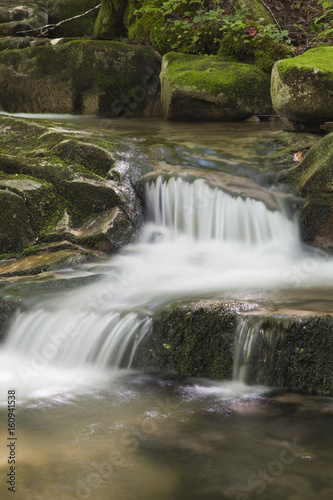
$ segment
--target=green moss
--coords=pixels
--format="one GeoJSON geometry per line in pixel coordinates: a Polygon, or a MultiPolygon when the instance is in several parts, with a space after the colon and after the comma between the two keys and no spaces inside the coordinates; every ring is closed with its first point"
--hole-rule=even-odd
{"type": "Polygon", "coordinates": [[[249,94],[250,93],[256,96],[269,86],[269,77],[257,69],[250,65],[238,63],[226,62],[222,62],[217,56],[193,56],[170,53],[165,57],[168,64],[168,76],[172,85],[176,85],[182,88],[188,87],[208,92],[214,95],[224,92],[236,98],[241,93],[249,94]]]}
{"type": "MultiPolygon", "coordinates": [[[[193,54],[216,53],[218,49],[218,42],[216,41],[220,36],[220,30],[213,24],[200,26],[200,32],[198,36],[198,28],[196,25],[188,26],[184,29],[179,25],[175,25],[167,21],[168,14],[164,15],[162,9],[134,16],[133,11],[143,5],[137,5],[141,2],[133,1],[127,11],[127,23],[129,27],[128,35],[130,39],[138,43],[151,45],[162,55],[174,50],[184,53],[193,54]]],[[[200,7],[200,2],[190,3],[180,4],[176,10],[175,16],[182,16],[185,11],[190,12],[193,16],[200,7]]],[[[163,0],[158,1],[148,2],[157,8],[163,4],[163,0]]]]}
{"type": "Polygon", "coordinates": [[[303,54],[292,59],[288,59],[278,62],[278,70],[281,77],[286,77],[291,72],[298,74],[303,75],[309,71],[319,70],[319,72],[325,73],[325,78],[333,81],[333,47],[319,47],[307,51],[303,54]]]}
{"type": "Polygon", "coordinates": [[[247,43],[244,43],[244,34],[230,36],[224,36],[221,41],[218,56],[223,60],[229,60],[247,63],[248,64],[254,64],[260,69],[269,73],[277,60],[293,57],[294,54],[292,50],[283,43],[277,43],[268,35],[259,39],[247,37],[246,39],[247,43]]]}
{"type": "Polygon", "coordinates": [[[237,307],[241,307],[241,303],[210,301],[203,301],[198,303],[182,304],[174,304],[163,309],[154,315],[151,335],[146,338],[141,346],[137,356],[136,364],[164,370],[175,370],[179,375],[198,376],[205,376],[220,379],[230,379],[232,371],[233,341],[237,307]]]}
{"type": "Polygon", "coordinates": [[[101,0],[101,7],[96,20],[93,33],[98,39],[112,39],[127,35],[127,31],[124,24],[124,13],[129,0],[101,0]]]}

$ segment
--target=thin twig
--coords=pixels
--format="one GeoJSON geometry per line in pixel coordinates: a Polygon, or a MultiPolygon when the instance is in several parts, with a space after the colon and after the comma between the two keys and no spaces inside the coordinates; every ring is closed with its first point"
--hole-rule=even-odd
{"type": "Polygon", "coordinates": [[[269,6],[262,0],[260,0],[260,1],[265,8],[269,11],[275,22],[280,32],[282,32],[282,29],[276,17],[269,6]]]}
{"type": "Polygon", "coordinates": [[[43,26],[39,28],[32,29],[18,32],[17,34],[24,34],[34,32],[38,29],[41,32],[36,37],[44,35],[49,31],[54,29],[64,24],[69,22],[83,17],[89,14],[93,11],[98,9],[102,6],[99,3],[98,5],[79,15],[63,20],[56,24],[51,24],[43,26]]]}

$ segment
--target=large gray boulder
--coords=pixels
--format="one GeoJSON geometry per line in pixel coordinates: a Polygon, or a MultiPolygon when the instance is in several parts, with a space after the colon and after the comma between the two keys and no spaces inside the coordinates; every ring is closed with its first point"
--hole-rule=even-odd
{"type": "Polygon", "coordinates": [[[162,109],[164,117],[175,120],[187,119],[196,120],[215,120],[228,121],[245,119],[255,114],[270,114],[271,110],[270,89],[270,77],[253,65],[223,61],[215,56],[201,56],[170,53],[163,57],[161,75],[161,89],[162,109]]]}
{"type": "Polygon", "coordinates": [[[54,45],[31,47],[19,50],[11,50],[0,53],[0,109],[10,112],[45,113],[75,113],[89,115],[102,115],[106,117],[153,116],[156,112],[155,102],[159,89],[158,75],[160,66],[157,60],[144,49],[117,42],[82,40],[54,45]]]}
{"type": "Polygon", "coordinates": [[[321,124],[325,122],[333,120],[333,47],[319,47],[308,51],[301,55],[292,59],[285,59],[276,62],[272,70],[271,89],[271,93],[273,106],[277,113],[289,119],[297,122],[314,123],[321,124]]]}

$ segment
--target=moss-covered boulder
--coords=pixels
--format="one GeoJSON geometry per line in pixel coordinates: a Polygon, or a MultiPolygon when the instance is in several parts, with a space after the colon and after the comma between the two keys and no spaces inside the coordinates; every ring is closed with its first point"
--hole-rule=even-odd
{"type": "Polygon", "coordinates": [[[187,304],[173,304],[154,314],[151,333],[144,338],[137,351],[134,365],[160,370],[173,370],[182,375],[193,376],[202,376],[220,379],[230,379],[232,374],[233,344],[237,310],[247,307],[245,303],[228,301],[201,301],[187,304]]]}
{"type": "Polygon", "coordinates": [[[281,180],[290,184],[296,188],[306,199],[305,203],[301,210],[300,217],[300,227],[302,239],[306,242],[318,246],[326,248],[333,248],[333,133],[330,133],[313,145],[303,160],[296,166],[283,173],[281,180]]]}
{"type": "Polygon", "coordinates": [[[38,34],[39,30],[37,29],[48,24],[48,14],[45,2],[24,0],[20,2],[16,0],[8,0],[0,3],[0,35],[7,36],[18,34],[23,31],[33,30],[28,34],[38,34]]]}
{"type": "Polygon", "coordinates": [[[127,32],[124,21],[124,14],[128,4],[128,0],[101,0],[101,8],[94,26],[94,35],[98,38],[111,40],[118,37],[125,36],[127,32]]]}
{"type": "Polygon", "coordinates": [[[47,5],[49,16],[49,24],[54,25],[59,23],[65,20],[72,19],[68,22],[63,23],[58,27],[49,31],[49,34],[53,37],[85,37],[92,36],[95,22],[98,14],[99,9],[92,10],[88,15],[74,19],[73,18],[89,11],[100,4],[100,0],[47,0],[47,5]]]}
{"type": "Polygon", "coordinates": [[[221,61],[215,56],[199,56],[170,53],[163,57],[161,76],[161,93],[163,114],[167,119],[215,120],[228,121],[245,119],[254,114],[269,114],[271,110],[271,105],[269,89],[269,76],[253,66],[245,64],[221,61]]]}
{"type": "Polygon", "coordinates": [[[122,152],[128,152],[128,145],[123,144],[121,140],[113,140],[100,134],[88,133],[73,126],[44,121],[37,121],[0,116],[0,206],[1,210],[0,229],[0,254],[8,254],[19,255],[27,247],[32,245],[39,250],[45,243],[64,240],[79,244],[86,248],[112,253],[133,239],[142,219],[142,210],[131,184],[132,173],[122,166],[121,174],[117,168],[118,162],[122,157],[122,152]]]}
{"type": "Polygon", "coordinates": [[[117,42],[82,40],[60,44],[6,51],[0,53],[0,106],[7,112],[57,113],[73,113],[91,115],[102,115],[108,117],[145,116],[154,114],[154,106],[159,84],[158,77],[160,65],[153,56],[144,49],[117,42]]]}
{"type": "Polygon", "coordinates": [[[292,59],[287,59],[276,62],[272,70],[271,91],[273,106],[277,113],[296,122],[315,123],[319,124],[333,120],[333,102],[332,98],[333,88],[333,47],[319,47],[308,51],[301,55],[292,59]]]}

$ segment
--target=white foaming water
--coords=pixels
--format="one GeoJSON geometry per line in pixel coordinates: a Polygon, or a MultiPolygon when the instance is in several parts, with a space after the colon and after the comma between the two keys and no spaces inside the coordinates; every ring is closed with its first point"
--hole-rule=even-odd
{"type": "Polygon", "coordinates": [[[147,186],[147,205],[157,225],[168,230],[168,236],[173,239],[185,235],[190,241],[197,240],[201,242],[215,240],[225,243],[233,242],[249,247],[262,245],[273,242],[277,245],[283,245],[287,248],[294,247],[299,243],[298,227],[281,212],[268,210],[264,203],[250,198],[233,197],[227,194],[220,189],[210,187],[203,179],[197,179],[192,183],[186,182],[179,178],[172,178],[167,182],[160,175],[156,181],[147,186]]]}
{"type": "MultiPolygon", "coordinates": [[[[165,304],[181,298],[201,297],[219,293],[246,290],[265,290],[289,287],[288,276],[295,265],[310,257],[303,251],[299,240],[297,224],[280,212],[269,211],[262,202],[248,199],[234,198],[200,181],[191,184],[180,179],[163,182],[161,178],[147,187],[147,202],[154,220],[146,225],[138,242],[103,264],[95,266],[95,270],[104,272],[104,278],[98,282],[73,291],[67,291],[42,300],[40,304],[27,312],[18,313],[8,335],[4,348],[8,352],[16,352],[25,359],[28,369],[37,371],[38,377],[33,377],[34,391],[38,383],[41,389],[48,386],[48,373],[53,374],[56,366],[67,367],[82,367],[93,364],[96,368],[130,366],[136,347],[148,330],[151,321],[147,309],[153,311],[165,304]]],[[[330,260],[321,262],[318,256],[314,272],[304,275],[299,286],[313,285],[333,275],[333,267],[330,260]]],[[[26,377],[24,382],[29,385],[32,378],[26,377]]]]}

